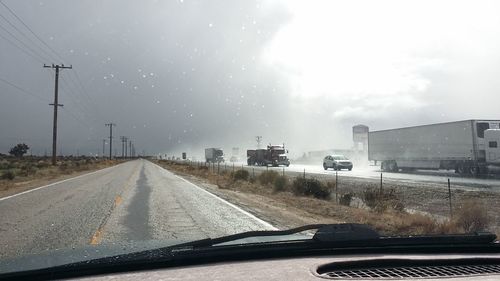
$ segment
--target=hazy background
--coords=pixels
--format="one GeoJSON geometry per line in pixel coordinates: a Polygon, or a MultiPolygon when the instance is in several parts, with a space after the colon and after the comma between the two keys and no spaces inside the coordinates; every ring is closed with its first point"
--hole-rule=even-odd
{"type": "MultiPolygon", "coordinates": [[[[500,4],[496,1],[157,1],[150,0],[133,1],[27,1],[1,0],[58,54],[51,51],[31,34],[4,6],[0,6],[0,153],[7,153],[9,148],[19,142],[26,142],[35,154],[51,153],[52,108],[54,71],[42,67],[44,63],[63,63],[75,69],[61,71],[60,102],[65,106],[60,110],[58,150],[64,154],[102,153],[102,140],[110,134],[104,123],[115,122],[114,136],[128,136],[134,141],[137,152],[176,154],[186,150],[189,155],[201,156],[205,147],[219,146],[228,150],[235,145],[242,150],[256,146],[255,135],[263,135],[263,143],[285,143],[294,157],[312,149],[351,148],[351,126],[360,123],[379,129],[472,118],[499,119],[500,61],[500,4]],[[25,92],[8,85],[5,81],[22,88],[25,92]]],[[[115,138],[114,145],[121,154],[120,142],[115,138]]]]}

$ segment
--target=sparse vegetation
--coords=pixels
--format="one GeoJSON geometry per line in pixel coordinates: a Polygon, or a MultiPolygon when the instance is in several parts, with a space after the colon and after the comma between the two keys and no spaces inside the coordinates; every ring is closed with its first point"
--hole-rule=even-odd
{"type": "Polygon", "coordinates": [[[460,208],[456,212],[454,220],[456,224],[466,232],[470,232],[483,231],[487,228],[489,221],[487,211],[484,205],[477,200],[467,200],[461,204],[460,208]]]}
{"type": "Polygon", "coordinates": [[[276,179],[279,175],[279,173],[273,170],[268,170],[270,171],[265,171],[259,174],[258,177],[257,176],[259,182],[264,185],[273,184],[276,179]]]}
{"type": "Polygon", "coordinates": [[[273,188],[274,192],[281,192],[286,190],[287,189],[288,181],[287,177],[282,175],[280,175],[274,179],[273,188]]]}
{"type": "Polygon", "coordinates": [[[292,188],[294,195],[312,196],[319,199],[330,199],[330,192],[329,187],[325,184],[314,178],[308,178],[298,177],[293,181],[292,188]]]}
{"type": "MultiPolygon", "coordinates": [[[[236,172],[226,174],[222,171],[217,172],[206,168],[193,169],[187,168],[188,163],[178,163],[167,161],[158,161],[159,164],[178,172],[185,173],[202,178],[218,186],[219,190],[229,196],[242,193],[264,197],[279,203],[308,213],[307,218],[314,218],[313,223],[338,222],[352,222],[369,224],[381,233],[387,235],[459,233],[480,230],[488,226],[488,218],[482,204],[465,202],[455,210],[453,220],[447,220],[442,217],[437,218],[424,213],[410,213],[405,210],[402,198],[393,188],[385,188],[381,194],[379,189],[372,186],[361,191],[352,189],[343,185],[339,186],[338,203],[332,200],[330,193],[337,188],[335,181],[326,182],[313,178],[305,178],[301,176],[293,178],[286,177],[273,170],[263,171],[253,176],[248,175],[247,180],[235,181],[236,172]],[[359,203],[361,199],[364,204],[353,204],[355,200],[359,203]],[[233,193],[236,189],[239,193],[233,193]]],[[[288,208],[286,212],[290,212],[288,208]]]]}
{"type": "Polygon", "coordinates": [[[14,171],[13,173],[12,171],[8,170],[9,171],[4,171],[1,176],[1,179],[8,180],[13,180],[15,177],[14,171]]]}
{"type": "Polygon", "coordinates": [[[396,194],[394,189],[385,190],[381,190],[374,188],[368,188],[363,192],[362,197],[364,203],[372,210],[378,212],[383,212],[389,209],[400,211],[404,211],[404,205],[400,199],[396,194]]]}
{"type": "Polygon", "coordinates": [[[247,181],[249,177],[249,172],[247,170],[243,170],[241,169],[234,172],[233,177],[234,180],[242,180],[247,181]]]}
{"type": "Polygon", "coordinates": [[[120,160],[110,160],[85,157],[62,157],[58,158],[57,165],[53,167],[50,163],[50,159],[46,157],[27,156],[21,157],[10,156],[4,155],[0,155],[0,197],[4,194],[12,194],[19,190],[25,190],[36,186],[37,182],[51,180],[59,178],[64,175],[69,175],[78,172],[102,168],[118,163],[120,160]]]}
{"type": "Polygon", "coordinates": [[[339,198],[339,204],[343,205],[344,206],[350,206],[351,204],[351,202],[354,196],[352,193],[344,193],[346,194],[341,194],[339,198]]]}

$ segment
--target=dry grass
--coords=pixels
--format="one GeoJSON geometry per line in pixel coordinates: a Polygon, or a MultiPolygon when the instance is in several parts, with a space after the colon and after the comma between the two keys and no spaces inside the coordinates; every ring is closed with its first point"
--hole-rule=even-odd
{"type": "Polygon", "coordinates": [[[0,156],[0,197],[13,194],[27,190],[31,188],[45,184],[50,181],[59,179],[83,172],[102,168],[114,165],[121,161],[115,160],[100,159],[85,157],[71,157],[59,158],[55,166],[51,166],[50,158],[46,157],[26,157],[18,158],[6,156],[0,156]]]}
{"type": "MultiPolygon", "coordinates": [[[[439,221],[432,217],[424,214],[406,212],[401,206],[386,208],[375,208],[371,210],[349,206],[337,203],[332,199],[326,200],[292,193],[289,185],[282,189],[276,189],[267,178],[273,175],[265,175],[264,185],[260,180],[252,180],[251,176],[249,180],[234,180],[229,173],[225,174],[221,172],[220,175],[211,172],[205,167],[191,167],[185,164],[174,163],[160,160],[159,164],[171,170],[192,175],[217,185],[221,189],[238,191],[267,197],[299,210],[305,211],[319,221],[332,221],[369,224],[382,234],[389,235],[447,234],[452,233],[461,233],[473,230],[472,226],[483,225],[483,212],[478,210],[472,211],[472,215],[465,210],[475,210],[470,207],[470,203],[465,203],[452,221],[444,220],[439,221]]],[[[386,194],[378,199],[383,200],[389,196],[392,201],[398,201],[391,192],[390,196],[386,194]]],[[[326,185],[331,191],[336,183],[332,182],[326,185]]]]}
{"type": "Polygon", "coordinates": [[[454,216],[454,223],[464,231],[469,232],[484,231],[488,227],[489,221],[487,210],[483,204],[477,200],[471,199],[463,202],[460,205],[454,216]]]}

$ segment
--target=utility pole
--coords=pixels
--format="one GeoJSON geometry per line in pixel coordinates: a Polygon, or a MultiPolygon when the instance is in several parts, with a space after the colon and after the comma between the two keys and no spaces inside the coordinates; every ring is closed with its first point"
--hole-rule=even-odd
{"type": "Polygon", "coordinates": [[[258,149],[260,149],[260,145],[262,140],[262,136],[256,136],[257,146],[258,149]]]}
{"type": "Polygon", "coordinates": [[[129,153],[131,157],[133,156],[132,151],[132,142],[130,139],[129,144],[129,153]]]}
{"type": "Polygon", "coordinates": [[[130,153],[129,152],[127,148],[127,142],[128,138],[125,138],[124,144],[125,152],[125,157],[128,157],[130,153]]]}
{"type": "Polygon", "coordinates": [[[103,139],[103,144],[102,155],[103,159],[105,155],[105,147],[106,139],[103,139]]]}
{"type": "Polygon", "coordinates": [[[112,138],[113,140],[112,131],[112,127],[117,125],[111,122],[107,124],[105,124],[105,126],[109,126],[110,127],[110,131],[109,142],[110,140],[109,147],[110,147],[109,150],[109,158],[111,161],[112,157],[112,138]]]}
{"type": "Polygon", "coordinates": [[[127,155],[126,150],[126,146],[127,138],[125,136],[121,136],[120,138],[122,143],[122,158],[126,157],[127,155]]]}
{"type": "Polygon", "coordinates": [[[64,64],[58,65],[46,65],[44,64],[43,68],[51,68],[55,69],[55,80],[54,99],[54,103],[48,105],[50,105],[54,107],[53,116],[53,134],[52,155],[52,165],[56,165],[56,153],[57,149],[56,145],[57,141],[57,115],[58,107],[63,105],[58,103],[58,87],[59,73],[60,69],[72,69],[72,66],[64,66],[64,64]]]}

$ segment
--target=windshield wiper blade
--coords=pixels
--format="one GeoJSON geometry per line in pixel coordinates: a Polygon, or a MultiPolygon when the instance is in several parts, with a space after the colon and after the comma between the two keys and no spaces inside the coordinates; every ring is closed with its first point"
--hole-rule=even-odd
{"type": "MultiPolygon", "coordinates": [[[[300,239],[315,244],[319,243],[328,244],[336,244],[341,247],[356,246],[366,245],[366,246],[417,245],[456,244],[485,244],[494,242],[497,238],[495,234],[487,232],[478,232],[470,234],[421,235],[411,236],[382,236],[376,231],[366,224],[362,224],[344,223],[345,224],[312,224],[286,230],[260,231],[250,231],[222,237],[204,239],[177,245],[168,248],[174,252],[199,248],[204,248],[244,239],[251,238],[281,236],[287,236],[310,230],[317,230],[311,239],[300,239]]],[[[279,242],[277,241],[265,241],[268,242],[279,242]]]]}
{"type": "Polygon", "coordinates": [[[285,230],[254,231],[243,232],[237,234],[229,235],[217,238],[209,238],[186,243],[173,246],[173,248],[181,248],[190,247],[195,248],[208,247],[229,242],[230,242],[247,238],[263,237],[276,236],[282,236],[291,235],[310,230],[317,230],[323,227],[328,226],[328,224],[311,224],[285,230]]]}

